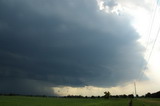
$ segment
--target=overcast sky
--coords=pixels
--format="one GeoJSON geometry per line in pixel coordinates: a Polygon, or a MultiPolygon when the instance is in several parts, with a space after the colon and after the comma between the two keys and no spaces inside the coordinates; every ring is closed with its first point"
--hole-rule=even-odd
{"type": "MultiPolygon", "coordinates": [[[[123,13],[123,9],[118,8],[119,6],[118,1],[125,4],[124,0],[111,1],[107,0],[103,3],[99,0],[98,1],[94,0],[0,0],[0,85],[0,93],[38,94],[54,95],[54,91],[52,91],[52,87],[66,86],[77,87],[91,86],[100,87],[111,87],[124,84],[124,83],[135,80],[143,70],[141,70],[141,64],[146,64],[143,54],[145,50],[143,46],[137,41],[140,37],[139,33],[135,29],[132,24],[133,18],[130,14],[123,13]]],[[[143,3],[138,0],[131,0],[128,5],[134,2],[136,5],[145,6],[143,3]]],[[[147,79],[145,76],[143,80],[147,79]]]]}

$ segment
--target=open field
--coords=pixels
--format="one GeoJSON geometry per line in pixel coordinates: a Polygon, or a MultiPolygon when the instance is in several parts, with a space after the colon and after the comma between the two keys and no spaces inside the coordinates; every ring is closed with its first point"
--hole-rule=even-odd
{"type": "Polygon", "coordinates": [[[134,99],[133,104],[133,106],[160,106],[160,98],[156,99],[158,98],[142,98],[138,99],[134,99]]]}
{"type": "MultiPolygon", "coordinates": [[[[33,97],[15,96],[0,96],[0,106],[128,106],[129,104],[130,99],[101,99],[92,99],[78,98],[80,99],[72,98],[53,98],[33,97]]],[[[160,99],[133,99],[133,106],[160,106],[160,99]]]]}

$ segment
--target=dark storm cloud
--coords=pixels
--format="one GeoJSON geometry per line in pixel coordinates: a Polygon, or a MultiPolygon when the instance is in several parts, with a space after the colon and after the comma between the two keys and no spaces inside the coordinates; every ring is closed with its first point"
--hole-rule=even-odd
{"type": "Polygon", "coordinates": [[[11,93],[30,95],[53,95],[53,94],[55,95],[52,89],[51,88],[50,84],[46,84],[46,82],[33,80],[25,79],[11,78],[13,79],[1,79],[0,84],[1,82],[1,86],[2,85],[0,89],[1,93],[2,93],[6,94],[11,93]]]}
{"type": "Polygon", "coordinates": [[[1,84],[0,91],[5,91],[5,89],[9,92],[13,90],[18,93],[22,93],[45,94],[43,93],[49,94],[51,91],[50,87],[53,86],[65,85],[72,86],[82,86],[86,85],[99,86],[112,86],[136,79],[141,70],[140,69],[140,64],[144,60],[142,56],[143,51],[141,45],[137,43],[138,35],[131,25],[128,17],[122,17],[111,14],[107,14],[99,11],[95,0],[65,0],[61,1],[57,0],[1,0],[0,3],[0,73],[1,84]]]}

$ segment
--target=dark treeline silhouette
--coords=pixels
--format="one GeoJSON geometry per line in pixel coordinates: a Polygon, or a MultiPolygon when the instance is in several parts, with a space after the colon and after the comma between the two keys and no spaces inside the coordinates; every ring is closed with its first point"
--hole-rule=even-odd
{"type": "MultiPolygon", "coordinates": [[[[93,99],[100,98],[107,98],[105,99],[114,98],[134,98],[134,95],[133,94],[125,95],[127,94],[119,95],[111,95],[109,91],[108,92],[104,92],[104,95],[102,96],[86,96],[78,95],[74,95],[62,96],[64,97],[60,96],[62,97],[58,96],[54,96],[40,95],[30,95],[16,94],[13,93],[3,94],[1,92],[0,96],[22,96],[37,97],[47,97],[62,98],[89,98],[93,99]]],[[[148,93],[142,96],[135,95],[137,96],[135,97],[144,98],[160,98],[160,91],[153,93],[148,93]]]]}
{"type": "Polygon", "coordinates": [[[107,99],[112,98],[134,98],[134,95],[133,94],[125,95],[126,94],[122,95],[111,95],[110,92],[104,92],[104,96],[89,96],[75,95],[70,95],[63,97],[66,98],[89,98],[94,99],[99,98],[103,98],[107,99]]]}
{"type": "Polygon", "coordinates": [[[143,97],[150,98],[160,98],[160,91],[159,91],[155,93],[148,93],[143,97]]]}
{"type": "MultiPolygon", "coordinates": [[[[83,96],[79,95],[67,95],[69,96],[65,96],[65,98],[85,98],[83,96]]],[[[86,96],[86,98],[87,98],[87,97],[86,96]]]]}
{"type": "Polygon", "coordinates": [[[122,95],[111,95],[110,98],[134,98],[134,95],[133,94],[129,94],[129,95],[124,94],[122,95]]]}

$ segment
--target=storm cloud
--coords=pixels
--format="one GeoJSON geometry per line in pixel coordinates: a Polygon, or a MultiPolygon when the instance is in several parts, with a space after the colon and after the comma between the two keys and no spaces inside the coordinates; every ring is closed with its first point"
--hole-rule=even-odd
{"type": "MultiPolygon", "coordinates": [[[[108,13],[99,10],[96,0],[1,0],[0,3],[0,71],[0,92],[10,92],[30,94],[51,94],[51,87],[58,86],[73,86],[77,87],[91,85],[89,86],[108,87],[117,85],[136,79],[141,71],[140,68],[141,62],[145,62],[142,54],[143,52],[143,48],[137,41],[139,36],[131,24],[131,20],[129,16],[117,16],[116,14],[108,13]]],[[[111,6],[115,4],[110,3],[111,6]]]]}

